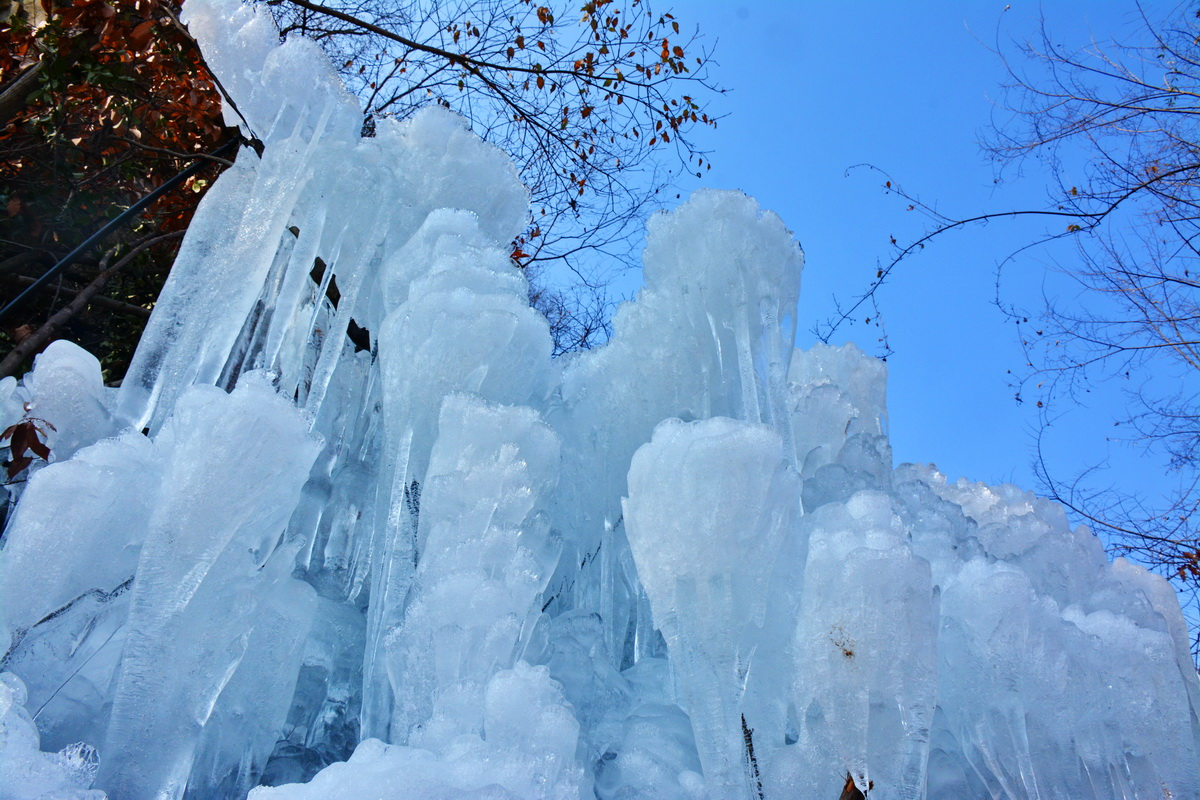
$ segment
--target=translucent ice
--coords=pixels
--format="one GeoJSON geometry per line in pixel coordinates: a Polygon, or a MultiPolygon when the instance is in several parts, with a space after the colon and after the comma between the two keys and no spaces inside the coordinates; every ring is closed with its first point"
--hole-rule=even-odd
{"type": "MultiPolygon", "coordinates": [[[[317,449],[300,414],[257,375],[249,375],[231,395],[215,388],[195,387],[182,396],[168,425],[159,436],[168,451],[160,493],[140,555],[132,592],[128,626],[103,752],[110,754],[101,761],[98,784],[116,796],[147,797],[165,791],[180,795],[187,782],[200,732],[241,664],[256,626],[273,619],[258,609],[279,581],[290,581],[290,548],[276,548],[317,449]]],[[[258,674],[257,678],[281,679],[278,668],[258,674]]]]}
{"type": "Polygon", "coordinates": [[[624,505],[631,545],[657,624],[664,634],[673,663],[678,665],[686,710],[690,717],[710,790],[718,796],[742,796],[750,790],[743,765],[746,721],[741,709],[741,696],[752,662],[766,606],[765,589],[773,558],[798,511],[796,477],[785,461],[782,440],[773,429],[722,418],[693,423],[667,421],[656,429],[653,439],[634,455],[629,476],[629,496],[624,505]]]}
{"type": "Polygon", "coordinates": [[[559,454],[557,436],[528,408],[491,406],[469,395],[453,395],[443,403],[439,429],[421,495],[419,566],[404,619],[388,636],[386,658],[395,701],[391,730],[393,741],[435,748],[445,747],[459,735],[481,732],[484,691],[497,670],[510,669],[524,653],[541,620],[540,595],[558,558],[558,548],[550,539],[544,510],[548,493],[553,487],[559,454]]]}
{"type": "Polygon", "coordinates": [[[41,425],[54,461],[68,460],[80,448],[111,435],[116,429],[108,409],[99,361],[93,356],[70,342],[60,340],[52,343],[36,358],[34,370],[22,383],[28,396],[28,416],[49,425],[41,425]]]}
{"type": "Polygon", "coordinates": [[[86,593],[96,589],[111,591],[133,576],[149,522],[151,502],[162,474],[162,464],[154,444],[139,434],[127,434],[119,438],[99,442],[79,452],[75,458],[53,463],[32,476],[5,535],[4,559],[0,560],[0,608],[4,608],[7,624],[20,632],[86,593]]]}
{"type": "Polygon", "coordinates": [[[27,698],[24,685],[14,673],[0,673],[0,796],[14,800],[43,800],[48,797],[57,800],[104,800],[104,792],[89,790],[96,767],[96,751],[85,744],[69,746],[56,753],[44,753],[39,750],[38,731],[25,706],[27,698]]]}
{"type": "Polygon", "coordinates": [[[464,734],[447,743],[442,753],[399,745],[389,745],[375,739],[364,739],[348,762],[333,764],[308,783],[252,791],[254,800],[332,800],[349,796],[363,800],[386,800],[400,795],[415,800],[453,798],[488,798],[494,800],[576,800],[583,797],[584,776],[574,759],[578,726],[556,683],[548,677],[546,669],[517,662],[514,669],[498,672],[488,683],[481,709],[482,729],[478,734],[464,734]]]}
{"type": "Polygon", "coordinates": [[[363,798],[829,798],[859,794],[871,798],[1200,798],[1200,690],[1179,605],[1167,582],[1122,559],[1110,564],[1095,536],[1069,525],[1064,510],[1015,487],[947,481],[930,466],[892,464],[885,407],[886,366],[851,346],[793,351],[802,254],[783,222],[740,193],[707,191],[651,221],[644,258],[646,287],[617,313],[610,343],[554,362],[546,322],[528,307],[526,281],[507,255],[530,210],[512,163],[455,116],[434,107],[363,139],[356,105],[312,42],[280,39],[263,10],[224,0],[187,0],[187,22],[240,110],[226,117],[265,143],[261,156],[246,148],[205,196],[112,409],[96,360],[65,342],[50,346],[23,381],[0,380],[0,423],[45,419],[52,456],[11,489],[0,562],[0,796],[19,798],[363,798]]]}

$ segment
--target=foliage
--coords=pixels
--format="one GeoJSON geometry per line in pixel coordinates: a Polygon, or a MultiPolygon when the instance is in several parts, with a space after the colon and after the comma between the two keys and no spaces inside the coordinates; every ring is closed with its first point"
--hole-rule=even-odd
{"type": "MultiPolygon", "coordinates": [[[[380,117],[406,117],[424,103],[438,102],[463,114],[480,134],[514,155],[534,198],[536,215],[513,245],[512,256],[532,279],[531,301],[549,318],[558,353],[593,345],[608,335],[607,261],[632,265],[647,209],[682,169],[701,171],[709,165],[687,136],[695,126],[716,125],[696,97],[707,91],[707,55],[670,14],[655,16],[644,0],[587,2],[581,6],[540,6],[526,0],[368,0],[330,7],[299,0],[269,0],[284,34],[301,33],[322,42],[364,104],[366,136],[380,117]],[[555,262],[576,276],[561,289],[545,276],[555,262]]],[[[0,31],[0,281],[12,297],[116,213],[233,135],[219,125],[220,98],[196,48],[166,0],[76,0],[62,5],[25,0],[0,31]]],[[[184,229],[211,173],[157,203],[139,224],[75,263],[0,333],[9,350],[0,374],[28,369],[27,355],[57,336],[68,336],[101,356],[110,379],[122,376],[178,245],[161,234],[184,229]],[[74,309],[64,321],[62,310],[66,301],[74,309]]]]}
{"type": "MultiPolygon", "coordinates": [[[[220,123],[220,99],[196,49],[165,0],[78,0],[59,6],[42,0],[43,24],[32,26],[29,13],[16,12],[0,30],[0,106],[11,112],[0,135],[0,278],[11,297],[113,216],[181,170],[197,155],[208,152],[230,135],[220,123]]],[[[92,311],[79,313],[62,332],[100,354],[112,377],[121,375],[173,259],[177,236],[146,250],[106,282],[107,295],[93,300],[92,311]]],[[[136,242],[185,228],[211,175],[193,179],[188,186],[158,201],[132,228],[105,243],[104,252],[89,254],[70,266],[61,281],[6,322],[5,338],[10,346],[36,333],[57,307],[86,289],[102,270],[100,261],[129,252],[136,242]]]]}
{"type": "Polygon", "coordinates": [[[683,170],[699,175],[708,169],[707,155],[694,145],[695,130],[717,125],[704,103],[717,90],[708,78],[709,56],[696,34],[687,34],[672,14],[651,11],[648,0],[596,0],[579,4],[538,5],[531,0],[330,0],[326,6],[309,0],[263,0],[273,11],[284,36],[295,31],[318,40],[334,60],[348,86],[362,99],[368,135],[379,118],[406,118],[424,103],[437,102],[465,116],[479,135],[511,154],[532,196],[533,215],[526,230],[513,242],[513,260],[530,270],[537,307],[552,320],[558,352],[589,346],[606,336],[608,310],[604,292],[612,264],[634,266],[647,212],[683,170]],[[553,290],[549,269],[573,276],[568,290],[553,290]]]}

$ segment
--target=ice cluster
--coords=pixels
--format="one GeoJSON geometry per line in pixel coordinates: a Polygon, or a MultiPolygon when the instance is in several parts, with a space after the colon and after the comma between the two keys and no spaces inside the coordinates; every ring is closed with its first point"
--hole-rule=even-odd
{"type": "Polygon", "coordinates": [[[43,422],[53,456],[16,487],[0,553],[0,798],[323,800],[405,798],[873,798],[1200,798],[1200,692],[1178,603],[1166,582],[1121,559],[1111,564],[1090,532],[1070,527],[1062,509],[1013,487],[948,482],[930,466],[893,465],[886,430],[884,365],[851,347],[792,350],[802,255],[782,221],[739,193],[706,191],[649,223],[643,291],[617,313],[612,341],[593,351],[553,361],[547,323],[528,307],[526,283],[507,255],[527,216],[527,196],[507,158],[437,107],[361,139],[359,111],[314,43],[294,38],[281,45],[267,15],[227,0],[188,0],[188,23],[243,116],[229,115],[264,141],[261,157],[246,149],[204,199],[123,385],[106,390],[95,359],[66,342],[50,346],[23,381],[0,381],[0,428],[29,416],[43,422]]]}

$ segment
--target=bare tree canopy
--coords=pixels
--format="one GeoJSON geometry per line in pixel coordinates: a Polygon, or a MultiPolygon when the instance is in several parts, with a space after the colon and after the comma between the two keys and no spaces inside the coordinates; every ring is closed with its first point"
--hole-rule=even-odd
{"type": "Polygon", "coordinates": [[[1045,420],[1059,402],[1075,400],[1094,381],[1117,378],[1126,388],[1128,416],[1114,421],[1125,436],[1165,458],[1170,468],[1169,495],[1148,498],[1097,486],[1088,475],[1066,481],[1042,459],[1036,468],[1050,494],[1108,533],[1116,551],[1156,567],[1188,593],[1194,606],[1200,586],[1200,528],[1195,517],[1200,498],[1200,398],[1197,393],[1200,364],[1200,249],[1200,128],[1200,13],[1182,5],[1169,19],[1156,19],[1141,11],[1141,39],[1069,53],[1055,44],[1044,28],[1038,42],[1023,49],[1028,72],[1012,70],[1010,122],[996,131],[989,150],[1006,163],[1034,154],[1047,160],[1053,172],[1061,209],[1076,216],[1063,229],[1077,240],[1077,258],[1071,273],[1082,291],[1068,303],[1048,300],[1035,327],[1021,315],[1022,340],[1033,366],[1025,385],[1043,388],[1039,402],[1045,420]]]}
{"type": "Polygon", "coordinates": [[[614,265],[634,266],[646,215],[683,171],[701,175],[708,167],[707,154],[698,149],[692,136],[697,128],[716,125],[705,104],[719,89],[709,80],[710,55],[695,32],[688,32],[672,14],[653,11],[646,0],[537,4],[529,0],[267,0],[283,35],[298,33],[320,41],[363,104],[366,136],[381,117],[404,118],[433,101],[464,115],[476,133],[512,155],[532,197],[533,215],[526,230],[513,244],[513,259],[528,270],[535,287],[533,298],[552,323],[559,352],[602,341],[607,332],[607,304],[603,295],[614,265]],[[573,275],[568,293],[550,287],[543,270],[557,264],[573,275]]]}
{"type": "Polygon", "coordinates": [[[1104,535],[1114,553],[1129,556],[1166,576],[1183,594],[1184,607],[1192,614],[1194,652],[1200,652],[1200,629],[1195,616],[1200,589],[1200,370],[1200,49],[1200,12],[1185,3],[1163,18],[1139,8],[1137,31],[1129,41],[1093,42],[1078,51],[1059,45],[1044,23],[1032,41],[996,47],[1009,75],[985,149],[1002,170],[1019,168],[1033,158],[1049,170],[1048,205],[954,217],[942,213],[886,176],[885,188],[932,222],[924,234],[908,242],[893,240],[894,251],[866,290],[816,329],[825,341],[844,324],[878,316],[877,292],[903,261],[946,232],[1007,219],[1038,216],[1047,220],[1045,235],[1022,242],[999,263],[998,305],[1015,321],[1028,363],[1015,385],[1017,400],[1036,403],[1045,435],[1060,412],[1075,406],[1102,383],[1114,383],[1125,396],[1125,414],[1113,422],[1116,438],[1130,442],[1168,467],[1161,494],[1132,494],[1104,484],[1102,468],[1094,466],[1070,478],[1040,453],[1034,466],[1046,492],[1104,535]],[[1019,255],[1061,239],[1074,245],[1071,256],[1056,263],[1075,289],[1045,297],[1041,309],[1025,310],[1006,297],[1002,271],[1019,255]]]}

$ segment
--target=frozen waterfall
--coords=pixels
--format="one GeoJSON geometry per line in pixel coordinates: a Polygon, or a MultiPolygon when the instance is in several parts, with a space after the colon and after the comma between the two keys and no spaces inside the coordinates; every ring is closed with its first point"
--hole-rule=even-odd
{"type": "Polygon", "coordinates": [[[507,252],[527,217],[527,196],[507,158],[437,107],[360,139],[360,112],[315,44],[298,38],[281,44],[268,16],[229,0],[187,0],[188,25],[265,150],[242,153],[205,196],[121,389],[105,389],[97,360],[66,342],[49,346],[23,381],[0,380],[0,429],[28,415],[50,422],[51,463],[33,466],[5,529],[0,560],[0,798],[327,800],[413,798],[943,799],[1200,798],[1200,690],[1179,605],[1166,581],[1120,559],[1111,564],[1090,532],[1071,528],[1062,509],[1014,487],[948,482],[930,466],[892,465],[884,402],[885,366],[852,347],[793,350],[802,255],[782,221],[739,193],[705,191],[649,223],[644,290],[617,313],[612,341],[595,351],[551,361],[551,338],[507,252]]]}

